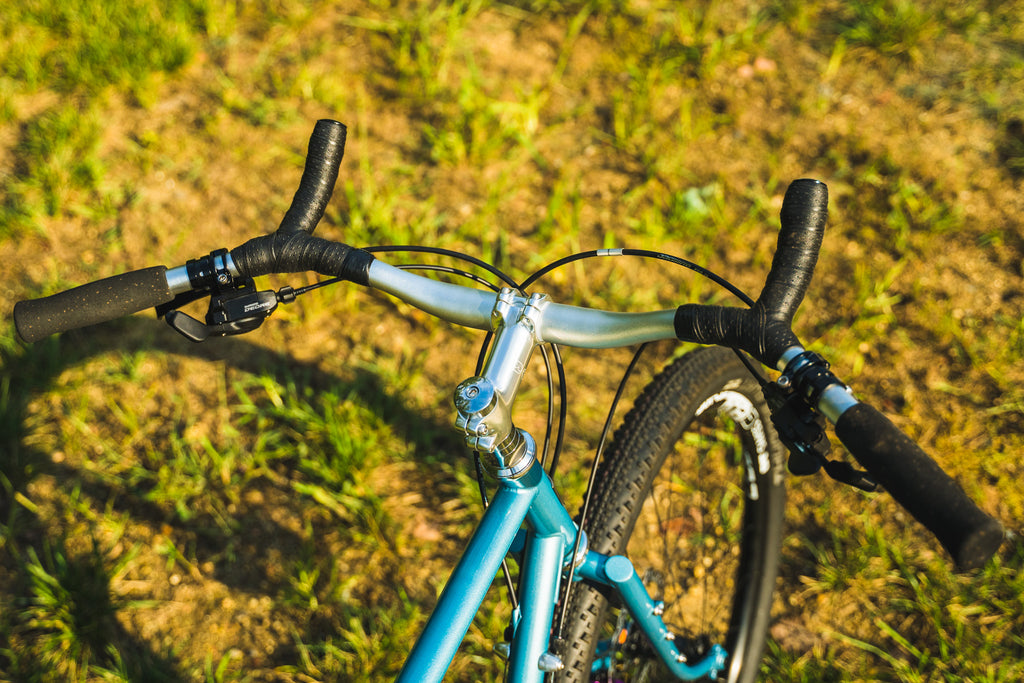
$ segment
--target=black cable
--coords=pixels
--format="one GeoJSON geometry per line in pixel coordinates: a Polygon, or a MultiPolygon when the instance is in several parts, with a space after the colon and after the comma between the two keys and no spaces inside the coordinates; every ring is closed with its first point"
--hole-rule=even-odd
{"type": "Polygon", "coordinates": [[[482,285],[494,291],[498,291],[500,287],[480,276],[465,270],[459,269],[453,267],[434,264],[408,264],[397,266],[399,269],[412,271],[417,270],[423,270],[454,275],[467,279],[482,285]]]}
{"type": "Polygon", "coordinates": [[[513,289],[521,289],[515,280],[495,266],[470,255],[442,248],[411,245],[388,245],[384,246],[367,247],[363,250],[372,253],[391,253],[396,252],[425,253],[438,256],[442,256],[464,261],[480,268],[492,274],[513,289]]]}
{"type": "Polygon", "coordinates": [[[340,277],[336,277],[325,280],[319,281],[309,285],[293,289],[292,294],[293,296],[297,296],[331,284],[333,284],[346,280],[340,277]]]}
{"type": "Polygon", "coordinates": [[[551,437],[553,429],[554,399],[554,393],[551,378],[552,369],[548,350],[546,346],[542,345],[540,347],[542,358],[545,368],[545,376],[548,382],[549,388],[547,395],[547,405],[545,431],[543,442],[543,448],[539,460],[541,467],[545,467],[550,451],[551,441],[551,437]]]}
{"type": "Polygon", "coordinates": [[[613,256],[634,256],[658,259],[681,266],[695,272],[727,290],[748,306],[754,306],[754,300],[726,279],[710,270],[690,260],[655,251],[626,248],[618,249],[592,250],[571,255],[558,260],[538,270],[522,283],[522,287],[526,289],[540,278],[557,268],[579,260],[596,257],[613,256]]]}
{"type": "MultiPolygon", "coordinates": [[[[558,375],[559,405],[558,430],[555,443],[552,460],[549,470],[549,476],[553,477],[557,468],[564,441],[565,430],[567,419],[567,385],[564,364],[561,356],[560,347],[553,343],[551,347],[556,361],[555,365],[558,375]]],[[[550,375],[549,377],[549,388],[550,386],[550,375]]]]}
{"type": "MultiPolygon", "coordinates": [[[[599,463],[603,454],[616,410],[628,380],[632,375],[641,357],[649,344],[644,342],[636,350],[620,381],[615,395],[610,406],[597,447],[581,509],[578,524],[579,529],[573,550],[572,557],[577,557],[581,547],[583,532],[593,493],[599,463]]],[[[565,582],[565,589],[561,600],[562,604],[557,627],[557,639],[562,640],[563,628],[568,609],[569,598],[576,564],[571,564],[568,578],[565,582]]]]}

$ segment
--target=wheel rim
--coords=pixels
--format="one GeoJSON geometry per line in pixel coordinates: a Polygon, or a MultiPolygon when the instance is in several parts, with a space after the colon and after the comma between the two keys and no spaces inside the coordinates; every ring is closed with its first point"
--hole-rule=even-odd
{"type": "MultiPolygon", "coordinates": [[[[746,615],[735,613],[734,604],[745,587],[737,586],[757,563],[752,550],[744,546],[744,529],[757,524],[763,477],[771,468],[762,423],[753,403],[741,392],[726,390],[713,395],[699,407],[696,418],[658,469],[625,549],[655,600],[665,602],[664,620],[676,636],[676,646],[691,661],[697,661],[715,642],[725,647],[734,663],[742,660],[747,638],[745,634],[746,615]]],[[[635,633],[628,615],[612,610],[601,642],[605,652],[597,661],[611,666],[598,666],[594,680],[612,680],[627,683],[658,680],[663,676],[643,635],[635,633]]],[[[722,679],[731,678],[728,672],[720,672],[722,679]]]]}

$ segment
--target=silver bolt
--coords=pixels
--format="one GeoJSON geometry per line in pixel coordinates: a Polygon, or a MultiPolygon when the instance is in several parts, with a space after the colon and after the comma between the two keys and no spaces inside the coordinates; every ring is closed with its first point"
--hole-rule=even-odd
{"type": "Polygon", "coordinates": [[[541,671],[548,672],[556,672],[561,670],[564,668],[564,664],[558,656],[550,652],[545,652],[540,657],[538,661],[538,667],[541,671]]]}

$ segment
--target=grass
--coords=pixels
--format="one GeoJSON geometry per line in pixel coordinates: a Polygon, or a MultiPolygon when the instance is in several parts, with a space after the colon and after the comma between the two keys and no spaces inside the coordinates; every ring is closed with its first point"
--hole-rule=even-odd
{"type": "Polygon", "coordinates": [[[140,103],[146,103],[160,74],[175,72],[191,60],[199,44],[193,22],[203,23],[209,11],[197,2],[171,2],[158,7],[148,2],[125,2],[114,6],[100,2],[63,3],[55,2],[25,3],[8,3],[0,12],[0,24],[7,28],[4,53],[0,60],[1,89],[7,109],[5,118],[20,119],[11,103],[20,96],[47,93],[53,96],[41,98],[45,108],[22,123],[19,141],[13,146],[12,172],[3,179],[4,199],[0,216],[5,234],[34,223],[34,217],[84,209],[94,211],[115,201],[100,180],[105,174],[96,152],[101,130],[99,112],[110,91],[119,91],[140,103]]]}
{"type": "MultiPolygon", "coordinates": [[[[796,323],[801,336],[940,460],[986,508],[1018,535],[1024,504],[1018,485],[1024,428],[1021,201],[1021,3],[911,3],[895,0],[729,3],[351,0],[230,4],[134,1],[119,3],[8,2],[0,8],[0,246],[5,311],[20,299],[152,263],[177,263],[275,227],[295,188],[312,121],[326,115],[349,124],[349,143],[337,189],[320,231],[358,244],[421,243],[467,250],[522,278],[548,261],[581,249],[624,245],[694,257],[756,294],[770,260],[781,195],[791,178],[817,176],[830,184],[832,220],[814,283],[796,323]]],[[[381,680],[392,679],[480,512],[471,465],[451,424],[449,388],[471,373],[480,336],[439,323],[384,297],[340,285],[300,298],[249,337],[192,345],[142,316],[26,346],[6,327],[0,342],[0,679],[224,681],[381,680]]],[[[866,496],[820,480],[793,480],[780,584],[763,671],[765,680],[1008,681],[1021,679],[1024,553],[1014,535],[991,564],[972,576],[955,575],[929,538],[884,495],[866,496]]],[[[698,279],[647,260],[603,259],[556,270],[541,285],[557,299],[621,309],[659,307],[719,296],[698,279]]],[[[624,354],[566,353],[573,413],[558,487],[578,492],[624,354]]],[[[509,613],[496,587],[455,663],[453,681],[500,678],[490,646],[501,638],[509,613]]],[[[516,414],[521,424],[540,431],[545,400],[539,369],[516,414]]]]}

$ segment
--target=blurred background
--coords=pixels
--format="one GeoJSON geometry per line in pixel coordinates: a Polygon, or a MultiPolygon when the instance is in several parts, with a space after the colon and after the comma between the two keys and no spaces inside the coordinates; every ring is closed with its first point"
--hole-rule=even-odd
{"type": "MultiPolygon", "coordinates": [[[[814,282],[795,325],[802,338],[924,447],[1013,533],[1021,527],[1024,424],[1024,3],[889,0],[737,2],[464,0],[460,2],[125,0],[9,0],[0,6],[0,306],[139,267],[177,264],[275,229],[294,193],[315,119],[332,117],[349,125],[346,158],[320,233],[356,244],[424,244],[468,252],[522,278],[549,261],[583,249],[627,246],[660,250],[697,260],[757,295],[772,255],[782,194],[792,179],[815,176],[831,188],[830,225],[814,282]]],[[[25,345],[5,321],[0,334],[0,680],[235,681],[391,680],[480,511],[470,458],[451,426],[450,389],[472,372],[481,335],[443,325],[380,295],[339,284],[302,297],[250,335],[193,345],[147,314],[25,345]]],[[[790,481],[788,530],[763,679],[775,681],[1016,681],[1024,677],[1024,553],[1015,533],[983,571],[958,576],[934,541],[884,494],[867,495],[814,476],[790,481]]],[[[651,262],[606,259],[557,271],[541,285],[561,300],[630,311],[725,298],[702,280],[651,262]]],[[[608,400],[629,353],[567,353],[571,423],[557,484],[575,511],[608,400]]],[[[493,680],[502,670],[489,649],[502,635],[508,609],[495,589],[454,667],[451,680],[493,680]]],[[[546,380],[540,368],[519,409],[523,426],[542,427],[546,380]]],[[[298,275],[272,284],[312,282],[298,275]]]]}

